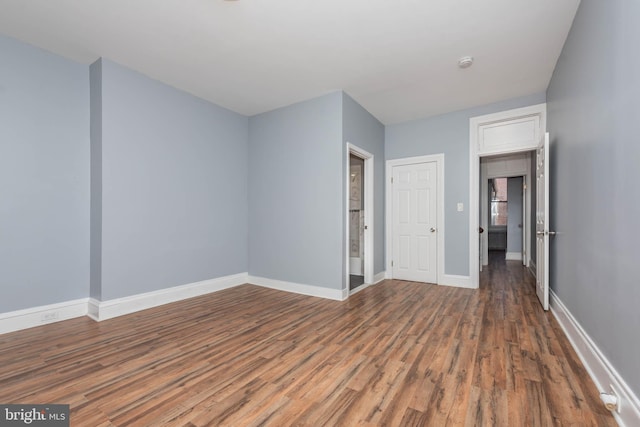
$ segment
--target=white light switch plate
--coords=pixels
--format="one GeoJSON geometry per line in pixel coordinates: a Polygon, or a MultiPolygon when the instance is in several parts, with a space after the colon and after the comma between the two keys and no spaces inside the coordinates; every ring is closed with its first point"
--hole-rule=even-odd
{"type": "Polygon", "coordinates": [[[464,210],[464,206],[463,203],[457,203],[457,210],[458,212],[462,212],[464,210]]]}

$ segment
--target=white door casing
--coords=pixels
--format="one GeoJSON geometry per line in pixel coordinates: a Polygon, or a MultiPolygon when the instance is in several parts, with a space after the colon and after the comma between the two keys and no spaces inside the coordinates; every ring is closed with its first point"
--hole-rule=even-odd
{"type": "Polygon", "coordinates": [[[549,239],[550,235],[548,222],[549,220],[549,134],[546,133],[537,151],[536,174],[537,190],[536,201],[536,293],[545,311],[549,309],[549,239]]]}
{"type": "Polygon", "coordinates": [[[420,282],[437,283],[437,235],[438,231],[437,210],[437,203],[438,175],[436,162],[429,162],[397,166],[393,167],[393,186],[392,190],[393,198],[393,228],[392,249],[393,257],[392,270],[393,278],[420,282]]]}
{"type": "Polygon", "coordinates": [[[540,141],[540,137],[546,129],[546,103],[470,118],[469,127],[470,131],[469,144],[470,173],[469,178],[470,187],[469,202],[469,287],[479,288],[480,239],[478,231],[479,224],[480,174],[480,157],[522,152],[536,150],[540,141]]]}
{"type": "Polygon", "coordinates": [[[345,288],[343,290],[343,295],[349,295],[350,266],[349,237],[349,208],[350,170],[349,155],[352,154],[364,159],[364,169],[363,173],[364,187],[364,216],[363,220],[364,224],[362,249],[364,284],[367,285],[372,284],[374,279],[374,265],[373,261],[374,245],[374,227],[375,225],[373,212],[374,210],[374,156],[365,150],[348,142],[346,144],[346,168],[344,177],[345,199],[345,234],[344,238],[345,264],[343,271],[345,288]]]}

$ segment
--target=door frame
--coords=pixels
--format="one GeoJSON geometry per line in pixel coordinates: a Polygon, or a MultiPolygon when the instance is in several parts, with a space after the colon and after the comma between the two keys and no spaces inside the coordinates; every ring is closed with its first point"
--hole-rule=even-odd
{"type": "Polygon", "coordinates": [[[481,180],[480,184],[481,188],[479,210],[480,208],[480,226],[484,228],[487,233],[480,236],[482,240],[482,258],[484,265],[488,265],[487,260],[485,257],[488,253],[489,212],[488,211],[488,183],[489,179],[498,178],[506,178],[523,177],[523,183],[525,187],[523,191],[523,200],[521,201],[523,208],[523,228],[522,233],[523,249],[522,264],[529,268],[531,257],[531,202],[531,179],[531,157],[536,152],[527,152],[527,156],[525,169],[514,171],[505,171],[497,173],[489,173],[486,169],[486,165],[481,163],[480,167],[481,175],[481,180]]]}
{"type": "Polygon", "coordinates": [[[478,231],[480,213],[479,209],[480,181],[480,157],[517,153],[537,150],[539,143],[539,137],[534,134],[529,140],[524,140],[509,142],[483,151],[479,145],[483,126],[500,124],[500,122],[511,122],[532,117],[537,117],[540,128],[535,130],[542,136],[546,130],[546,103],[470,118],[469,125],[470,136],[469,141],[469,157],[470,161],[469,192],[469,276],[472,288],[479,288],[479,249],[480,239],[478,231]]]}
{"type": "Polygon", "coordinates": [[[444,275],[444,263],[445,255],[444,251],[445,231],[444,204],[444,179],[445,157],[443,152],[438,154],[412,157],[389,160],[386,161],[385,185],[385,195],[386,199],[385,208],[385,227],[386,245],[385,257],[386,273],[385,277],[388,279],[393,279],[393,271],[391,263],[393,259],[393,248],[391,243],[393,238],[393,188],[392,180],[394,167],[414,164],[435,162],[437,171],[437,181],[438,179],[436,201],[437,205],[436,210],[437,215],[436,224],[437,233],[436,270],[436,284],[442,284],[444,275]]]}
{"type": "Polygon", "coordinates": [[[350,221],[349,209],[350,181],[350,163],[349,159],[352,154],[364,160],[364,168],[362,173],[364,190],[364,225],[365,223],[363,252],[364,262],[364,284],[357,289],[359,290],[373,283],[374,277],[373,271],[374,267],[373,259],[374,245],[374,155],[353,144],[346,142],[346,166],[344,178],[345,198],[344,212],[345,218],[345,236],[344,240],[345,250],[344,272],[345,274],[346,294],[350,296],[350,271],[349,267],[350,261],[349,239],[350,221]]]}

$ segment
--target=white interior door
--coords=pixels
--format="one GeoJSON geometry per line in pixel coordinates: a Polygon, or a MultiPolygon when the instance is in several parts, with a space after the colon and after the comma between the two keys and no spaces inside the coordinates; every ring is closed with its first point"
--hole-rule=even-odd
{"type": "Polygon", "coordinates": [[[393,205],[392,262],[393,278],[421,282],[437,283],[437,162],[426,162],[393,167],[393,205]]]}
{"type": "Polygon", "coordinates": [[[549,135],[547,132],[537,151],[536,176],[537,185],[536,212],[536,293],[544,309],[549,310],[549,226],[548,222],[549,218],[549,135]]]}

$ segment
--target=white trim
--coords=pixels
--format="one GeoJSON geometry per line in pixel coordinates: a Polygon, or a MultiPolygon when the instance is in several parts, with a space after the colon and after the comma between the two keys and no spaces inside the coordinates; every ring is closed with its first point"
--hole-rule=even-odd
{"type": "Polygon", "coordinates": [[[436,162],[438,186],[437,191],[437,244],[437,284],[441,284],[444,280],[444,264],[445,252],[444,248],[445,236],[444,197],[445,181],[445,157],[443,153],[438,154],[428,155],[389,160],[386,161],[386,191],[385,222],[386,246],[386,273],[385,278],[391,279],[393,275],[391,263],[393,255],[392,249],[393,215],[392,211],[393,207],[393,188],[391,182],[393,167],[421,163],[436,162]]]}
{"type": "Polygon", "coordinates": [[[346,144],[346,171],[344,176],[345,194],[345,235],[344,239],[345,247],[345,263],[344,272],[345,278],[344,283],[343,294],[349,295],[349,277],[350,273],[349,269],[350,261],[349,238],[349,199],[350,189],[349,185],[350,169],[350,154],[354,154],[364,160],[364,169],[363,173],[364,185],[364,221],[366,228],[364,234],[364,282],[370,285],[374,279],[373,269],[374,239],[374,173],[374,155],[348,142],[346,144]]]}
{"type": "MultiPolygon", "coordinates": [[[[509,110],[487,115],[479,116],[470,118],[469,127],[470,136],[469,141],[469,173],[469,265],[470,279],[474,288],[479,287],[479,235],[478,231],[479,225],[479,194],[480,190],[479,175],[479,160],[481,156],[478,151],[478,130],[481,125],[487,123],[510,120],[527,115],[540,114],[540,122],[541,132],[546,131],[546,103],[543,103],[527,107],[509,110]]],[[[520,147],[512,149],[505,148],[491,153],[493,155],[514,153],[518,152],[536,150],[538,146],[539,141],[534,141],[536,146],[526,147],[520,147]]],[[[483,153],[482,156],[488,155],[483,153]]]]}
{"type": "Polygon", "coordinates": [[[554,292],[550,289],[550,301],[551,311],[557,320],[595,384],[600,392],[610,392],[612,385],[619,399],[619,412],[613,411],[613,415],[619,426],[640,426],[640,401],[623,379],[567,308],[554,292]]]}
{"type": "Polygon", "coordinates": [[[87,306],[88,298],[83,298],[75,300],[8,312],[0,314],[0,334],[7,333],[30,328],[47,324],[84,316],[87,314],[87,306]]]}
{"type": "Polygon", "coordinates": [[[383,271],[376,274],[375,275],[373,280],[373,284],[377,284],[386,279],[387,277],[387,272],[385,271],[383,271]]]}
{"type": "Polygon", "coordinates": [[[520,252],[506,252],[505,257],[506,260],[513,260],[522,261],[522,253],[520,252]]]}
{"type": "Polygon", "coordinates": [[[89,301],[87,315],[97,321],[101,321],[162,305],[210,293],[244,284],[248,282],[248,273],[241,273],[222,277],[154,291],[105,301],[99,301],[92,298],[89,301]]]}
{"type": "Polygon", "coordinates": [[[348,295],[348,289],[333,289],[316,286],[271,279],[254,276],[248,276],[248,283],[259,286],[272,289],[300,294],[334,300],[341,301],[346,299],[348,295]]]}
{"type": "Polygon", "coordinates": [[[453,275],[444,275],[441,285],[448,286],[466,288],[474,289],[477,288],[471,281],[469,276],[453,275]]]}

